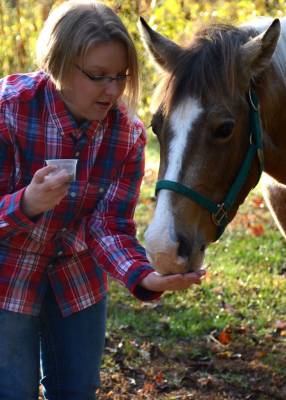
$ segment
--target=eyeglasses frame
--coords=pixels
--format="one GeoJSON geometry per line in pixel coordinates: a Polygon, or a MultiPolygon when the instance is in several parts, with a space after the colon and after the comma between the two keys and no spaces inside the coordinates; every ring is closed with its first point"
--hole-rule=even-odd
{"type": "Polygon", "coordinates": [[[113,77],[106,75],[92,75],[83,69],[77,64],[75,64],[75,67],[90,80],[95,83],[103,86],[107,85],[114,81],[118,83],[125,83],[129,76],[131,75],[127,74],[123,75],[119,75],[115,77],[113,77]]]}

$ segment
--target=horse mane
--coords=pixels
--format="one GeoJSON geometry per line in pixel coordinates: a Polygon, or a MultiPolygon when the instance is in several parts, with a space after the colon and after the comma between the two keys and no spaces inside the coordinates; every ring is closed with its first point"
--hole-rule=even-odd
{"type": "MultiPolygon", "coordinates": [[[[239,62],[240,46],[245,43],[251,38],[256,36],[270,25],[271,19],[265,18],[257,23],[254,22],[250,25],[246,25],[239,27],[226,24],[211,24],[202,28],[196,32],[190,45],[184,49],[171,76],[166,76],[159,90],[161,95],[157,98],[162,100],[162,93],[164,93],[163,99],[163,106],[167,110],[178,103],[191,92],[196,97],[201,99],[213,92],[217,96],[221,93],[227,94],[231,96],[237,92],[237,88],[239,84],[239,77],[237,71],[237,67],[239,62]]],[[[284,82],[286,88],[285,72],[286,60],[286,21],[283,19],[282,26],[281,36],[278,43],[277,49],[274,54],[272,63],[275,70],[284,82]]]]}

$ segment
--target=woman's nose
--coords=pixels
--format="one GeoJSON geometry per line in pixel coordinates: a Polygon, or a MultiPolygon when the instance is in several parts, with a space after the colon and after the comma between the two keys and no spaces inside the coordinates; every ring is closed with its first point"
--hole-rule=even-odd
{"type": "Polygon", "coordinates": [[[109,95],[111,95],[115,97],[121,95],[121,94],[124,90],[124,87],[122,87],[122,83],[119,82],[115,80],[111,80],[113,81],[108,82],[106,86],[105,87],[105,93],[109,95]]]}

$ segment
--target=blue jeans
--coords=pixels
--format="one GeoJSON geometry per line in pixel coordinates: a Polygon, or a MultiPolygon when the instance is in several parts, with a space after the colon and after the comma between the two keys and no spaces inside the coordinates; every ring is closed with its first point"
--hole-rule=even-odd
{"type": "Polygon", "coordinates": [[[41,359],[42,381],[45,397],[49,400],[95,400],[95,389],[99,386],[99,374],[101,358],[104,346],[106,311],[106,299],[84,310],[67,317],[63,318],[50,288],[45,299],[40,317],[36,317],[3,310],[0,310],[0,400],[38,400],[38,392],[40,373],[40,361],[41,359]]]}

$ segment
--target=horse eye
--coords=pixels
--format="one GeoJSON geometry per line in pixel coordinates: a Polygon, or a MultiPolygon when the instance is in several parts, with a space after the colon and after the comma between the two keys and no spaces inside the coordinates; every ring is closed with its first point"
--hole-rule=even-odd
{"type": "Polygon", "coordinates": [[[226,122],[222,124],[214,131],[214,137],[217,139],[226,139],[230,137],[234,126],[234,123],[232,122],[226,122]]]}

